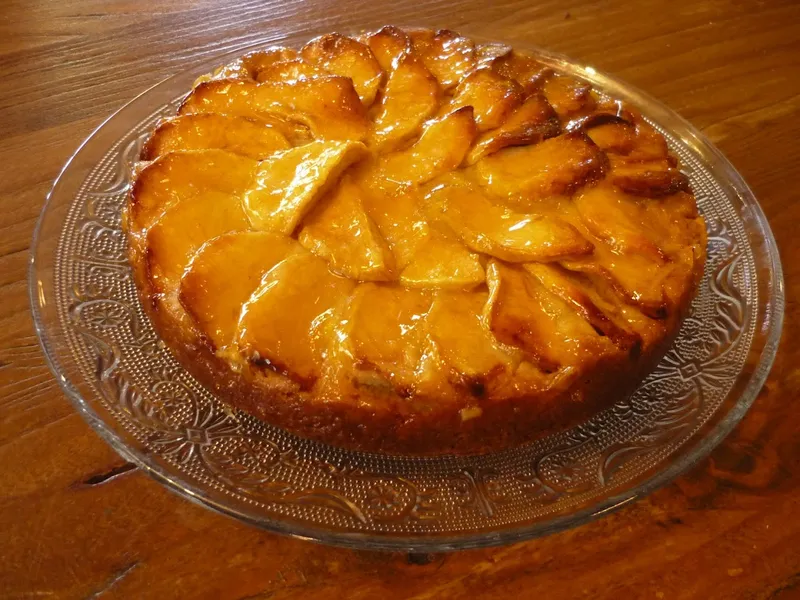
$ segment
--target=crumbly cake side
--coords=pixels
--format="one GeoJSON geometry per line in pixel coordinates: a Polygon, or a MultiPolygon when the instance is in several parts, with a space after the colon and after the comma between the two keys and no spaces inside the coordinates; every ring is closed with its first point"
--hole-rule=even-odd
{"type": "Polygon", "coordinates": [[[197,81],[175,117],[161,122],[144,146],[134,173],[125,216],[133,272],[143,306],[160,336],[188,371],[226,402],[299,435],[352,449],[399,454],[477,453],[514,446],[579,423],[634,390],[671,344],[694,296],[705,262],[705,226],[687,181],[665,141],[635,110],[502,44],[478,44],[454,32],[386,28],[352,38],[328,33],[297,49],[273,47],[247,55],[197,81]]]}

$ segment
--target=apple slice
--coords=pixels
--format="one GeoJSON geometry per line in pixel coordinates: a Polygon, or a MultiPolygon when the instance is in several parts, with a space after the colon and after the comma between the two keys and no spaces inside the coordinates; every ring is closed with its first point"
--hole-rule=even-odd
{"type": "Polygon", "coordinates": [[[474,43],[470,39],[448,30],[439,30],[423,48],[422,42],[412,38],[416,49],[425,64],[445,91],[454,87],[469,73],[475,68],[476,60],[474,43]]]}
{"type": "Polygon", "coordinates": [[[418,379],[418,370],[424,357],[427,341],[425,321],[432,302],[432,293],[425,290],[416,290],[366,283],[360,285],[353,296],[349,310],[345,317],[351,353],[356,367],[364,371],[373,372],[390,381],[398,392],[404,395],[411,393],[418,379]]]}
{"type": "Polygon", "coordinates": [[[300,121],[308,126],[317,138],[333,140],[360,140],[366,135],[367,125],[365,110],[350,80],[340,76],[329,76],[287,83],[259,83],[252,81],[215,80],[202,83],[196,87],[184,101],[179,110],[179,114],[206,113],[210,112],[258,118],[276,116],[300,121]]]}
{"type": "Polygon", "coordinates": [[[151,226],[146,235],[147,257],[149,273],[155,289],[159,291],[166,291],[177,288],[184,270],[197,249],[210,239],[231,231],[245,230],[248,226],[247,218],[242,209],[240,197],[213,191],[206,191],[172,206],[151,226]]]}
{"type": "Polygon", "coordinates": [[[334,272],[352,279],[374,281],[391,280],[394,268],[392,253],[376,226],[368,216],[362,204],[363,191],[346,176],[339,184],[321,200],[306,218],[298,237],[299,242],[311,252],[326,260],[334,272]]]}
{"type": "Polygon", "coordinates": [[[606,336],[616,345],[635,354],[641,349],[641,337],[631,330],[616,310],[609,310],[609,305],[601,299],[597,293],[590,286],[580,284],[574,274],[556,264],[550,263],[529,263],[524,265],[524,269],[535,278],[550,292],[568,304],[587,322],[602,335],[606,336]]]}
{"type": "Polygon", "coordinates": [[[242,306],[259,285],[263,275],[279,262],[299,249],[298,243],[288,237],[267,232],[239,231],[224,234],[205,243],[195,254],[183,275],[180,285],[180,302],[212,342],[217,350],[223,348],[234,340],[242,306]],[[233,264],[236,269],[237,277],[231,277],[230,270],[233,264]]]}
{"type": "Polygon", "coordinates": [[[397,268],[402,269],[406,267],[428,237],[430,229],[420,209],[416,192],[408,189],[401,189],[398,193],[392,196],[384,195],[378,190],[363,194],[362,199],[363,205],[367,213],[376,224],[380,232],[391,248],[397,268]]]}
{"type": "Polygon", "coordinates": [[[541,86],[544,81],[552,72],[552,71],[531,57],[514,50],[497,56],[491,63],[491,68],[500,75],[516,80],[524,89],[526,93],[530,94],[536,92],[541,86]]]}
{"type": "Polygon", "coordinates": [[[273,83],[293,83],[298,81],[329,76],[332,74],[300,58],[296,58],[291,60],[276,62],[259,71],[257,78],[257,82],[262,83],[266,82],[273,83]]]}
{"type": "Polygon", "coordinates": [[[507,208],[493,204],[482,191],[453,174],[444,178],[425,198],[426,208],[432,220],[445,222],[470,249],[511,262],[550,261],[590,254],[593,246],[575,227],[555,216],[517,213],[507,208]]]}
{"type": "Polygon", "coordinates": [[[428,122],[419,140],[413,145],[405,150],[381,156],[372,174],[372,182],[376,185],[383,185],[384,189],[396,189],[400,186],[425,183],[440,174],[453,170],[461,164],[475,137],[475,125],[472,106],[461,108],[442,117],[428,122]]]}
{"type": "Polygon", "coordinates": [[[409,53],[412,49],[412,45],[411,38],[399,28],[392,26],[385,26],[376,32],[369,34],[366,38],[366,42],[381,67],[385,72],[389,73],[396,68],[396,61],[405,54],[409,53]]]}
{"type": "Polygon", "coordinates": [[[423,242],[408,265],[401,273],[400,281],[403,286],[414,288],[430,288],[471,289],[485,282],[485,273],[478,256],[465,248],[460,242],[448,238],[433,230],[427,240],[423,242]]]}
{"type": "Polygon", "coordinates": [[[219,79],[245,79],[256,80],[259,72],[277,62],[291,60],[298,56],[297,50],[285,47],[276,46],[252,52],[220,68],[204,80],[219,79]]]}
{"type": "Polygon", "coordinates": [[[480,159],[507,147],[536,144],[546,139],[559,135],[561,131],[559,120],[549,103],[541,95],[534,95],[527,98],[524,103],[511,113],[502,125],[495,129],[485,132],[479,136],[465,161],[465,165],[472,165],[480,159]]]}
{"type": "Polygon", "coordinates": [[[520,353],[514,349],[501,347],[483,319],[482,313],[488,301],[488,294],[485,290],[475,291],[442,291],[436,292],[427,320],[428,331],[436,344],[443,362],[451,368],[451,377],[459,384],[468,386],[470,389],[484,392],[490,380],[499,373],[515,369],[521,358],[520,353]]]}
{"type": "Polygon", "coordinates": [[[302,57],[307,61],[337,75],[350,78],[363,104],[368,107],[372,104],[383,79],[383,71],[369,47],[351,38],[334,33],[324,35],[316,38],[307,43],[301,50],[302,57]]]}
{"type": "Polygon", "coordinates": [[[507,55],[513,51],[511,47],[505,44],[499,43],[489,43],[485,44],[478,44],[475,49],[476,63],[476,68],[491,68],[496,60],[507,55]]]}
{"type": "Polygon", "coordinates": [[[187,150],[222,149],[257,160],[290,146],[286,138],[277,128],[259,121],[243,117],[232,117],[210,113],[206,114],[187,115],[162,121],[146,143],[141,154],[142,160],[152,160],[171,151],[187,150]]]}
{"type": "Polygon", "coordinates": [[[307,252],[301,252],[289,256],[266,273],[258,287],[242,308],[238,324],[237,346],[244,358],[257,365],[265,367],[288,377],[305,389],[310,389],[320,374],[323,357],[331,341],[326,328],[338,308],[344,304],[354,287],[352,282],[331,273],[323,260],[307,252]]]}
{"type": "Polygon", "coordinates": [[[605,156],[584,134],[577,132],[548,139],[537,145],[507,148],[480,160],[474,165],[479,180],[494,194],[500,197],[512,196],[527,202],[533,208],[537,199],[550,196],[570,194],[575,189],[601,174],[605,165],[605,156]]]}
{"type": "Polygon", "coordinates": [[[472,106],[478,131],[483,132],[496,128],[503,124],[512,112],[522,103],[524,94],[522,87],[514,80],[501,76],[489,69],[485,68],[475,70],[458,84],[455,90],[454,95],[448,106],[448,111],[465,106],[472,106]]]}
{"type": "Polygon", "coordinates": [[[185,199],[210,191],[233,195],[241,195],[250,184],[258,165],[257,161],[225,150],[210,149],[206,150],[171,152],[140,168],[136,174],[128,204],[127,220],[129,229],[134,231],[147,229],[167,209],[185,199]]]}
{"type": "Polygon", "coordinates": [[[487,283],[490,291],[489,300],[484,310],[484,316],[492,332],[499,341],[522,349],[528,357],[546,371],[554,371],[560,368],[584,364],[613,347],[608,339],[599,335],[570,305],[548,291],[541,283],[520,269],[491,260],[487,267],[487,283]]]}
{"type": "Polygon", "coordinates": [[[643,208],[614,187],[606,185],[599,185],[584,190],[574,198],[574,203],[583,221],[592,234],[603,240],[617,253],[630,253],[645,256],[657,263],[666,262],[666,257],[651,235],[647,216],[643,208]]]}
{"type": "Polygon", "coordinates": [[[244,208],[255,228],[291,235],[303,217],[318,199],[334,186],[345,169],[364,155],[366,147],[358,142],[333,142],[318,141],[276,154],[259,163],[252,186],[244,193],[244,208]]]}
{"type": "Polygon", "coordinates": [[[411,54],[403,54],[394,61],[395,67],[389,74],[384,93],[380,101],[369,135],[369,145],[385,150],[391,149],[419,133],[423,123],[436,112],[439,106],[440,88],[435,78],[420,60],[411,54]]]}
{"type": "Polygon", "coordinates": [[[592,88],[589,84],[565,75],[554,75],[546,79],[542,87],[542,93],[562,120],[566,120],[571,116],[580,112],[588,112],[594,108],[596,102],[591,92],[592,88]]]}
{"type": "Polygon", "coordinates": [[[669,159],[661,159],[646,161],[628,160],[610,156],[611,170],[609,178],[612,183],[627,193],[650,198],[658,198],[674,194],[681,191],[690,191],[688,177],[675,167],[669,159]]]}

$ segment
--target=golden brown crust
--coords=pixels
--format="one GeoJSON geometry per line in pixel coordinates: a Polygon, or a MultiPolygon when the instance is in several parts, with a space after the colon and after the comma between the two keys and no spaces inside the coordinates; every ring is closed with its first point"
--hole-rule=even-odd
{"type": "MultiPolygon", "coordinates": [[[[438,357],[435,377],[424,379],[430,339],[397,338],[402,343],[422,343],[422,355],[407,374],[396,356],[352,345],[339,350],[328,347],[309,380],[302,369],[282,364],[282,350],[270,359],[245,353],[242,333],[236,331],[231,345],[221,349],[196,321],[173,281],[157,280],[159,268],[148,245],[148,229],[186,199],[209,191],[170,173],[180,190],[150,197],[152,217],[141,220],[140,196],[155,184],[138,168],[128,209],[140,212],[126,224],[133,275],[146,314],[179,362],[208,389],[233,406],[300,436],[351,449],[396,454],[478,453],[508,448],[580,423],[633,391],[669,348],[694,296],[705,265],[705,229],[686,182],[659,136],[633,111],[610,111],[611,102],[582,82],[549,71],[531,59],[509,50],[488,53],[452,31],[405,33],[386,28],[363,44],[340,36],[321,37],[300,53],[279,49],[255,53],[205,79],[183,105],[179,119],[159,128],[145,147],[141,160],[152,160],[181,148],[180,127],[193,127],[189,149],[226,148],[247,159],[230,159],[246,176],[211,182],[215,194],[241,196],[250,220],[266,215],[282,171],[295,169],[285,141],[297,147],[306,141],[279,128],[286,120],[308,123],[312,135],[335,145],[341,139],[376,141],[367,129],[384,104],[386,72],[416,56],[416,69],[430,70],[444,94],[439,103],[453,108],[427,124],[467,121],[451,132],[427,136],[437,142],[428,144],[420,123],[431,115],[397,114],[417,137],[400,148],[376,144],[386,155],[348,169],[347,185],[369,191],[366,198],[349,195],[344,222],[361,223],[371,236],[342,255],[351,261],[355,252],[379,254],[389,267],[374,262],[343,269],[330,255],[332,241],[348,245],[347,237],[314,239],[339,227],[337,220],[308,229],[301,243],[338,273],[379,272],[378,280],[402,282],[403,252],[375,208],[375,193],[394,207],[403,189],[435,199],[437,186],[465,186],[494,206],[476,220],[453,223],[427,213],[426,238],[448,249],[490,213],[504,222],[534,212],[549,231],[570,231],[582,244],[574,255],[519,254],[479,235],[477,248],[490,281],[467,293],[489,295],[482,319],[502,358],[496,367],[476,372],[460,371],[438,357]],[[565,197],[592,189],[629,227],[586,217],[565,197]],[[314,59],[313,67],[284,71],[311,74],[326,67],[334,73],[293,82],[257,84],[259,73],[279,72],[283,63],[314,59]],[[334,95],[346,98],[328,119],[313,97],[332,82],[334,95]],[[229,82],[250,94],[250,101],[220,100],[208,91],[225,91],[229,82]],[[215,119],[258,138],[258,145],[221,133],[215,119]],[[549,174],[537,179],[515,166],[515,155],[525,156],[527,170],[549,174]],[[540,301],[549,305],[541,314],[527,315],[528,303],[540,301]],[[635,231],[652,226],[653,251],[635,231]],[[277,154],[269,173],[261,166],[274,145],[277,154]],[[342,87],[350,70],[360,96],[342,87]],[[442,177],[460,163],[464,179],[442,177]],[[547,332],[571,338],[571,344],[547,338],[547,332]],[[335,357],[340,350],[352,361],[342,366],[335,357]],[[252,125],[261,122],[271,130],[260,134],[252,125]],[[197,126],[218,128],[207,138],[197,126]],[[241,185],[243,181],[261,181],[258,189],[241,185]],[[671,246],[665,233],[681,232],[671,246]],[[603,186],[623,191],[619,199],[603,186]],[[363,113],[374,100],[368,120],[363,113]]],[[[365,318],[352,300],[329,302],[333,316],[313,335],[342,338],[341,324],[365,318]]],[[[420,288],[421,299],[438,298],[458,277],[437,270],[403,285],[420,288]]],[[[330,202],[330,184],[304,190],[302,215],[315,203],[330,202]]],[[[199,249],[186,243],[187,264],[199,249]]],[[[395,283],[368,284],[377,292],[395,283]]],[[[271,293],[263,283],[253,295],[271,293]]],[[[456,219],[472,219],[464,207],[456,219]]]]}

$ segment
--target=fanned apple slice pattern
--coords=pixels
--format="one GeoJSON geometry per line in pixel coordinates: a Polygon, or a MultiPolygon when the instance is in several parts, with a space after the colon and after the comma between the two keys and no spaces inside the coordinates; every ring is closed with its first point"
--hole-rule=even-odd
{"type": "Polygon", "coordinates": [[[593,367],[608,357],[635,358],[659,339],[663,321],[681,307],[694,284],[705,247],[705,230],[685,178],[661,137],[638,113],[596,92],[589,84],[553,71],[523,53],[495,44],[481,45],[450,31],[406,31],[388,27],[354,38],[328,33],[297,50],[275,47],[250,54],[199,80],[174,117],[161,123],[145,145],[136,168],[126,218],[133,251],[144,258],[152,303],[177,302],[218,357],[283,377],[300,392],[364,393],[397,399],[466,398],[462,419],[479,416],[481,403],[547,388],[576,369],[593,367]]]}

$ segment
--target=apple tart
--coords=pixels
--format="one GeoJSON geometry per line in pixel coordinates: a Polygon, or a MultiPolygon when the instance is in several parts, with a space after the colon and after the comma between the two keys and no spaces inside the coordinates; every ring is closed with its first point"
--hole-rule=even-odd
{"type": "Polygon", "coordinates": [[[300,436],[351,449],[402,454],[477,453],[501,449],[573,426],[632,392],[670,346],[700,281],[705,263],[705,227],[688,182],[662,136],[633,109],[569,75],[553,71],[525,53],[498,44],[480,44],[451,31],[383,29],[354,37],[328,33],[299,48],[273,47],[250,53],[197,81],[175,116],[160,123],[144,146],[134,170],[125,215],[132,269],[143,306],[163,341],[191,374],[226,402],[300,436]]]}

